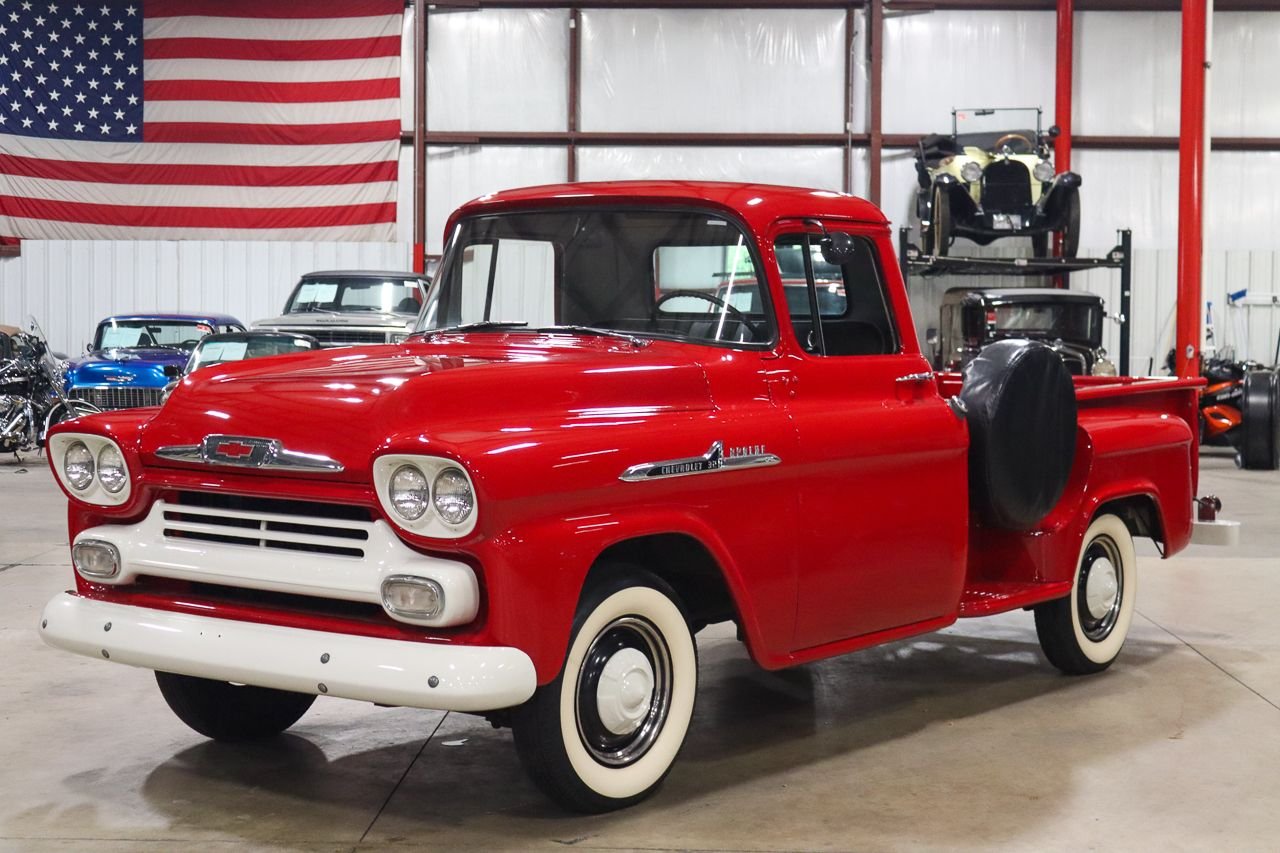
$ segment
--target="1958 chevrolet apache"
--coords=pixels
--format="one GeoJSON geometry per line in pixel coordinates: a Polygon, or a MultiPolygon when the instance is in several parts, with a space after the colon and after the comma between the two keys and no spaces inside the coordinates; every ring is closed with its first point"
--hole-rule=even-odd
{"type": "Polygon", "coordinates": [[[221,741],[273,736],[298,721],[319,693],[383,704],[473,712],[512,728],[520,758],[538,785],[563,806],[590,812],[623,807],[651,794],[673,765],[693,715],[699,668],[693,635],[705,625],[732,619],[758,665],[778,669],[936,630],[962,618],[1029,608],[1047,660],[1069,674],[1100,672],[1118,657],[1135,608],[1135,535],[1155,539],[1168,557],[1192,541],[1197,464],[1197,380],[1071,377],[1058,356],[1039,342],[1003,340],[955,374],[935,374],[918,346],[884,215],[870,203],[838,193],[746,184],[651,182],[549,186],[482,196],[448,220],[446,251],[416,328],[406,342],[223,364],[185,377],[163,407],[86,416],[51,432],[49,461],[67,498],[76,587],[48,602],[40,627],[50,645],[154,671],[167,704],[194,730],[221,741]],[[786,298],[802,281],[807,298],[786,298]]]}

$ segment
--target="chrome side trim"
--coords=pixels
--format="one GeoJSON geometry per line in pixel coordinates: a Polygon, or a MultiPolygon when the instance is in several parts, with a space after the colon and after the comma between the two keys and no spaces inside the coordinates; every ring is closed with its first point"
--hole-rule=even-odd
{"type": "Polygon", "coordinates": [[[338,473],[344,471],[344,465],[323,455],[286,450],[278,439],[213,434],[205,437],[200,444],[167,446],[157,449],[156,455],[162,458],[178,461],[233,467],[302,470],[338,473]],[[236,445],[236,451],[244,451],[234,456],[222,450],[223,445],[236,445]]]}
{"type": "Polygon", "coordinates": [[[725,457],[723,441],[715,441],[706,453],[701,456],[646,463],[630,466],[618,478],[625,482],[637,482],[735,470],[754,467],[765,467],[780,464],[782,460],[777,455],[769,453],[753,453],[735,454],[725,457]]]}

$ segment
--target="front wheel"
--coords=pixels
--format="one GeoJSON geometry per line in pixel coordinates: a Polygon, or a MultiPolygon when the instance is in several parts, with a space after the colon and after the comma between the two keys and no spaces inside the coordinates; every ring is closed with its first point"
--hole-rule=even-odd
{"type": "Polygon", "coordinates": [[[193,730],[214,740],[233,741],[261,739],[278,735],[299,720],[315,701],[315,695],[231,683],[158,671],[154,674],[163,696],[172,711],[193,730]]]}
{"type": "Polygon", "coordinates": [[[574,811],[600,813],[632,805],[651,794],[667,774],[682,747],[692,716],[697,683],[697,653],[690,627],[673,591],[662,580],[638,570],[628,570],[620,579],[587,589],[579,606],[565,663],[558,678],[539,689],[513,716],[512,727],[519,758],[534,782],[557,803],[574,811]]]}
{"type": "Polygon", "coordinates": [[[1124,522],[1116,515],[1104,514],[1095,519],[1085,534],[1070,596],[1037,606],[1034,611],[1037,634],[1046,658],[1062,672],[1075,675],[1097,673],[1109,667],[1118,655],[1127,636],[1135,606],[1136,584],[1136,557],[1131,536],[1124,522]]]}

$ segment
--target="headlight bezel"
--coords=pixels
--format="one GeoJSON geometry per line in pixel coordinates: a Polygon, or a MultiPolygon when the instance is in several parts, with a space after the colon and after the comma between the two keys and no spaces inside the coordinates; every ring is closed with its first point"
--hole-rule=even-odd
{"type": "Polygon", "coordinates": [[[392,510],[399,519],[411,523],[420,520],[432,507],[431,483],[417,465],[406,463],[396,467],[388,478],[387,497],[392,510]],[[411,492],[416,491],[422,493],[418,501],[420,506],[414,514],[407,513],[401,503],[407,503],[397,498],[397,492],[411,492]],[[397,481],[402,475],[415,476],[421,480],[421,489],[416,488],[409,484],[404,484],[398,488],[397,481]]]}
{"type": "Polygon", "coordinates": [[[68,485],[78,494],[82,494],[93,486],[97,473],[96,456],[83,441],[77,440],[69,443],[60,460],[60,469],[68,485]],[[83,478],[78,477],[71,469],[71,465],[87,466],[83,478]],[[72,461],[72,455],[87,457],[82,461],[72,461]]]}
{"type": "Polygon", "coordinates": [[[437,456],[409,454],[386,454],[375,459],[373,465],[373,481],[379,502],[386,516],[395,525],[409,532],[429,538],[455,539],[467,536],[475,529],[480,510],[474,481],[466,466],[453,459],[437,456]],[[418,519],[407,519],[397,511],[391,499],[390,482],[394,473],[406,465],[413,466],[424,476],[428,487],[427,510],[418,519]],[[472,505],[469,514],[458,523],[452,523],[446,520],[437,509],[435,503],[435,486],[437,479],[448,469],[456,469],[464,478],[472,496],[472,505]]]}
{"type": "Polygon", "coordinates": [[[975,160],[969,160],[962,165],[960,169],[960,177],[965,181],[969,183],[980,181],[984,173],[982,166],[975,160]]]}
{"type": "Polygon", "coordinates": [[[104,436],[75,432],[66,432],[50,436],[47,448],[55,475],[63,488],[74,499],[88,504],[100,506],[119,506],[128,502],[132,494],[132,477],[127,456],[117,442],[104,436]],[[83,489],[75,487],[64,470],[68,451],[76,444],[83,444],[92,456],[94,470],[91,482],[83,489]],[[117,492],[109,492],[101,478],[99,461],[104,451],[109,448],[119,455],[124,475],[124,480],[117,492]]]}
{"type": "Polygon", "coordinates": [[[95,477],[109,495],[117,495],[127,483],[129,478],[127,466],[122,452],[113,444],[108,444],[101,449],[96,458],[96,468],[95,477]],[[109,454],[114,454],[118,460],[118,465],[113,464],[109,466],[103,459],[109,454]],[[108,476],[107,472],[119,469],[120,478],[117,482],[114,474],[108,476]]]}
{"type": "Polygon", "coordinates": [[[1052,181],[1055,176],[1054,166],[1050,160],[1046,159],[1036,163],[1032,170],[1032,174],[1035,179],[1044,182],[1052,181]]]}

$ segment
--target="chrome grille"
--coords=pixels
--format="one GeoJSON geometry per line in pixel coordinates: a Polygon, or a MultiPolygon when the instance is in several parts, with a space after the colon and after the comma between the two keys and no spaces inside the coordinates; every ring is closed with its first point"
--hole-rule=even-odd
{"type": "Polygon", "coordinates": [[[387,333],[378,332],[345,330],[333,328],[334,329],[313,329],[301,330],[315,338],[324,346],[371,344],[386,343],[388,339],[387,333]]]}
{"type": "Polygon", "coordinates": [[[176,503],[166,503],[163,510],[165,538],[195,540],[278,550],[297,551],[363,559],[372,523],[370,513],[362,508],[321,503],[184,492],[178,495],[176,503]]]}
{"type": "Polygon", "coordinates": [[[86,401],[102,411],[149,406],[157,406],[162,403],[163,388],[117,387],[95,387],[71,389],[70,398],[86,401]]]}

